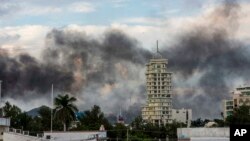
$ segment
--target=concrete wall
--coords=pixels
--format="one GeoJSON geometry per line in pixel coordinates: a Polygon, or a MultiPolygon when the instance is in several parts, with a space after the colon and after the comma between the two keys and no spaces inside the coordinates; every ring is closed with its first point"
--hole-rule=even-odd
{"type": "Polygon", "coordinates": [[[228,141],[231,139],[224,137],[193,137],[195,138],[191,138],[190,141],[228,141]]]}
{"type": "Polygon", "coordinates": [[[4,132],[9,130],[9,127],[1,126],[0,127],[0,141],[3,141],[3,134],[4,132]]]}
{"type": "Polygon", "coordinates": [[[36,137],[22,134],[23,133],[17,133],[15,129],[15,132],[4,132],[3,139],[5,141],[81,141],[89,139],[87,140],[90,141],[96,141],[97,137],[97,134],[99,139],[107,138],[106,131],[102,131],[78,132],[55,132],[51,133],[49,132],[45,132],[43,137],[41,138],[36,137]],[[48,136],[50,136],[50,139],[45,138],[48,136]]]}
{"type": "Polygon", "coordinates": [[[92,140],[96,140],[96,136],[97,134],[99,138],[106,138],[107,136],[106,131],[95,131],[83,132],[79,132],[75,131],[77,132],[51,132],[53,133],[49,132],[44,132],[44,138],[46,139],[47,136],[51,136],[49,137],[55,141],[62,141],[81,140],[88,139],[92,140]]]}
{"type": "Polygon", "coordinates": [[[229,128],[178,128],[177,131],[177,135],[179,139],[185,138],[189,139],[193,137],[193,138],[198,137],[216,137],[229,138],[230,134],[230,132],[229,128]]]}
{"type": "Polygon", "coordinates": [[[42,138],[32,137],[34,136],[29,136],[21,134],[9,132],[4,132],[3,139],[5,141],[47,141],[45,140],[40,139],[42,138]]]}

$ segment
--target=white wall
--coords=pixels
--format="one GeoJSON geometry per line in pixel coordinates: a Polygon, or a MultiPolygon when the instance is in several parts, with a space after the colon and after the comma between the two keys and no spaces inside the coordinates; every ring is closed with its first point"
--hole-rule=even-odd
{"type": "Polygon", "coordinates": [[[44,133],[44,137],[42,138],[35,137],[21,134],[12,132],[4,132],[3,139],[5,141],[50,141],[46,139],[46,136],[50,135],[52,137],[51,140],[52,141],[80,141],[84,140],[89,139],[89,141],[96,141],[96,137],[94,136],[98,135],[99,138],[106,138],[106,131],[93,131],[88,132],[52,132],[54,133],[46,132],[44,133]]]}
{"type": "Polygon", "coordinates": [[[0,127],[0,140],[3,140],[3,135],[1,135],[5,132],[3,131],[8,131],[9,127],[1,126],[0,127]]]}
{"type": "Polygon", "coordinates": [[[193,137],[195,138],[191,138],[190,141],[230,141],[230,139],[226,137],[202,137],[204,138],[200,137],[193,137]]]}
{"type": "Polygon", "coordinates": [[[95,137],[97,134],[99,138],[104,138],[102,137],[106,138],[107,137],[106,132],[107,131],[91,131],[87,132],[89,131],[81,132],[78,131],[74,132],[75,131],[71,132],[44,132],[44,137],[46,140],[46,136],[51,136],[51,140],[52,139],[56,141],[65,141],[76,140],[91,139],[95,140],[96,139],[95,137]]]}
{"type": "Polygon", "coordinates": [[[179,139],[183,138],[187,138],[204,137],[224,137],[229,138],[230,134],[229,128],[178,128],[177,131],[177,135],[179,139]]]}
{"type": "Polygon", "coordinates": [[[9,132],[4,132],[3,139],[5,141],[46,141],[44,140],[43,140],[39,138],[25,135],[15,133],[9,132]]]}

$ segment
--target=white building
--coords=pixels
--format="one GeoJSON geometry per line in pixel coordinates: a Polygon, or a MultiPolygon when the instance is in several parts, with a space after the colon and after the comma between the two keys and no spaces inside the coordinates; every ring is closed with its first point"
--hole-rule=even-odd
{"type": "Polygon", "coordinates": [[[183,109],[172,109],[172,119],[178,122],[181,122],[188,125],[186,126],[189,127],[191,126],[192,114],[192,109],[187,109],[181,108],[183,109]]]}
{"type": "Polygon", "coordinates": [[[9,130],[10,122],[10,118],[0,117],[0,141],[3,141],[3,134],[4,132],[9,130]]]}
{"type": "Polygon", "coordinates": [[[172,121],[172,82],[171,84],[172,77],[172,73],[167,71],[168,60],[161,57],[161,56],[157,50],[157,55],[152,59],[149,60],[151,61],[147,64],[146,77],[147,97],[147,102],[145,106],[143,106],[142,111],[142,116],[143,120],[145,120],[154,124],[164,124],[168,123],[172,121]]]}

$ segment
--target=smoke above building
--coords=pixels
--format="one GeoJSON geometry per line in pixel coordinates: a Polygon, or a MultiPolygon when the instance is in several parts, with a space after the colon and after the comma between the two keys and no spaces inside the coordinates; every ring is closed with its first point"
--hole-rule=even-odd
{"type": "Polygon", "coordinates": [[[175,106],[180,107],[192,108],[194,115],[202,117],[220,117],[221,100],[230,97],[230,92],[234,87],[235,82],[241,82],[236,85],[241,85],[249,82],[249,70],[250,64],[249,47],[234,38],[236,32],[239,26],[238,22],[238,18],[240,11],[240,6],[234,1],[225,1],[224,4],[219,6],[210,13],[203,17],[204,22],[193,24],[191,29],[186,33],[183,34],[179,37],[176,45],[164,51],[164,55],[168,58],[171,65],[170,68],[174,73],[177,81],[175,85],[176,89],[174,100],[175,106]],[[182,83],[181,81],[187,82],[181,85],[182,89],[178,88],[178,84],[182,83]]]}
{"type": "MultiPolygon", "coordinates": [[[[152,56],[153,53],[143,48],[140,43],[135,39],[118,30],[110,29],[105,32],[100,38],[94,38],[83,33],[74,30],[54,29],[47,34],[45,41],[45,47],[40,60],[35,58],[30,54],[21,54],[14,56],[10,56],[6,50],[0,50],[0,79],[3,80],[3,93],[5,98],[11,97],[19,100],[28,95],[30,100],[40,97],[49,96],[52,83],[55,88],[55,93],[69,92],[74,96],[78,98],[78,104],[80,108],[87,109],[91,107],[95,104],[100,105],[106,113],[117,113],[121,107],[126,111],[125,120],[127,115],[131,117],[140,111],[140,105],[145,102],[146,98],[145,73],[145,65],[152,56]]],[[[169,69],[173,72],[174,82],[174,106],[178,108],[184,107],[193,109],[194,117],[215,117],[220,115],[220,104],[221,100],[228,97],[235,81],[241,79],[245,82],[248,82],[249,67],[250,61],[249,53],[249,48],[233,37],[239,25],[237,20],[240,7],[235,1],[226,1],[201,19],[205,22],[195,23],[189,23],[189,30],[181,33],[175,41],[176,43],[170,47],[166,44],[161,47],[160,51],[163,57],[169,59],[169,69]]]]}

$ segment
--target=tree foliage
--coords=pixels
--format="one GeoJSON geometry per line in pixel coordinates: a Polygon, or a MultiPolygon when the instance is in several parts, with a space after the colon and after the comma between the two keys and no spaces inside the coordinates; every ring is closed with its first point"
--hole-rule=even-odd
{"type": "Polygon", "coordinates": [[[250,106],[243,105],[241,106],[240,107],[235,109],[233,113],[233,115],[229,116],[226,118],[226,122],[228,125],[231,124],[250,124],[250,106]]]}
{"type": "Polygon", "coordinates": [[[64,131],[66,131],[66,125],[68,122],[68,124],[72,121],[76,120],[76,115],[75,115],[78,110],[78,109],[74,104],[74,103],[76,100],[76,98],[74,97],[69,97],[69,95],[67,94],[65,95],[57,95],[59,96],[55,98],[55,103],[54,103],[56,107],[55,108],[55,118],[63,123],[64,127],[64,131]]]}
{"type": "Polygon", "coordinates": [[[89,110],[85,111],[83,116],[79,118],[80,123],[79,125],[79,129],[86,130],[99,130],[100,126],[103,125],[104,125],[105,129],[111,129],[111,126],[108,121],[105,117],[103,112],[102,112],[100,107],[96,105],[94,105],[91,110],[89,110]]]}

